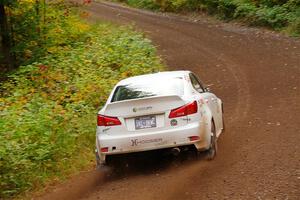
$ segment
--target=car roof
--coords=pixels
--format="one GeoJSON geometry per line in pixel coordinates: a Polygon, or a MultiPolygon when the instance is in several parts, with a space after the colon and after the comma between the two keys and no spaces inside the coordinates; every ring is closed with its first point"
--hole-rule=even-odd
{"type": "Polygon", "coordinates": [[[161,79],[182,77],[182,78],[192,72],[188,71],[163,71],[165,72],[161,72],[150,74],[136,76],[130,77],[122,80],[116,85],[126,85],[134,83],[138,83],[151,81],[161,79]]]}

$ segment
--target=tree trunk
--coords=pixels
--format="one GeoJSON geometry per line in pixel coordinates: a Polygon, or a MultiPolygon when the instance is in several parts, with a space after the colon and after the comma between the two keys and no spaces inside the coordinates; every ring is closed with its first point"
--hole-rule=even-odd
{"type": "Polygon", "coordinates": [[[6,71],[11,70],[14,66],[14,61],[11,54],[11,46],[10,33],[8,25],[7,14],[6,16],[5,8],[4,4],[0,4],[0,42],[1,40],[0,47],[1,54],[0,61],[0,66],[3,65],[3,67],[1,67],[0,71],[6,71]]]}

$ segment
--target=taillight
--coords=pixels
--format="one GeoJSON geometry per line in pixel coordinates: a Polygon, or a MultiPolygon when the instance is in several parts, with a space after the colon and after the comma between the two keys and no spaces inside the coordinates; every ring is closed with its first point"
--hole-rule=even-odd
{"type": "Polygon", "coordinates": [[[200,137],[198,136],[191,136],[189,137],[188,137],[190,141],[196,141],[200,139],[200,137]]]}
{"type": "Polygon", "coordinates": [[[178,108],[171,110],[170,115],[169,113],[169,118],[173,118],[185,116],[192,114],[197,113],[198,110],[197,101],[193,101],[195,102],[190,103],[178,108]]]}
{"type": "Polygon", "coordinates": [[[103,154],[103,151],[105,153],[106,151],[107,153],[109,148],[107,147],[103,147],[105,148],[101,148],[100,150],[103,154]]]}
{"type": "Polygon", "coordinates": [[[121,125],[121,124],[120,120],[116,117],[111,117],[102,115],[98,115],[97,118],[97,125],[100,126],[112,126],[121,125]]]}

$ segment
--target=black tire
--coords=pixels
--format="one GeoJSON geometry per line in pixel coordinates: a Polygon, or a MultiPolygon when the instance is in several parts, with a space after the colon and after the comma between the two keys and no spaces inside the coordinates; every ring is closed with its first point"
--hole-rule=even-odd
{"type": "Polygon", "coordinates": [[[210,147],[207,151],[207,160],[212,160],[216,157],[218,149],[217,140],[215,125],[213,120],[212,119],[211,126],[211,131],[213,134],[212,133],[210,147]]]}
{"type": "Polygon", "coordinates": [[[96,166],[97,171],[98,170],[101,169],[102,165],[103,166],[100,162],[100,158],[97,152],[95,152],[96,166]]]}
{"type": "Polygon", "coordinates": [[[223,126],[222,133],[224,133],[226,129],[225,126],[224,113],[224,107],[222,102],[222,108],[221,106],[222,110],[222,122],[223,126]]]}
{"type": "Polygon", "coordinates": [[[100,163],[100,159],[98,153],[96,153],[96,169],[97,171],[107,173],[111,171],[111,167],[106,164],[100,163]]]}

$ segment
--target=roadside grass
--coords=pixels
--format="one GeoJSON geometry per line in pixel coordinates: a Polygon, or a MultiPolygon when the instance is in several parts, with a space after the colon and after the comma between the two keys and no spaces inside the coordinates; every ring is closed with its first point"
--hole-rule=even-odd
{"type": "Polygon", "coordinates": [[[233,20],[237,20],[245,24],[252,26],[260,26],[269,28],[274,30],[279,31],[291,36],[300,36],[300,0],[274,0],[270,1],[264,0],[255,0],[257,1],[249,0],[142,0],[144,1],[136,0],[110,0],[116,2],[122,2],[134,7],[171,12],[204,12],[216,16],[220,19],[227,21],[233,20]]]}
{"type": "Polygon", "coordinates": [[[159,71],[163,69],[160,58],[156,56],[156,51],[151,42],[140,33],[135,32],[131,27],[120,27],[105,23],[88,24],[71,11],[68,18],[63,21],[64,25],[59,24],[48,30],[47,37],[51,37],[51,44],[46,44],[47,53],[34,62],[21,67],[16,71],[8,75],[9,79],[1,83],[0,98],[0,198],[10,198],[29,190],[43,186],[48,180],[60,179],[85,167],[94,159],[94,148],[96,117],[97,110],[102,106],[115,83],[124,78],[131,76],[159,71]]]}

